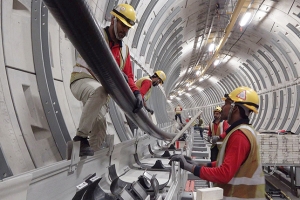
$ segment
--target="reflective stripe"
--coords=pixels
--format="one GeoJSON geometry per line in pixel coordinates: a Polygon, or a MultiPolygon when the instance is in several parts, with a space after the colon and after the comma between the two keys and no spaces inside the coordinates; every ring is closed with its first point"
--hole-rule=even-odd
{"type": "MultiPolygon", "coordinates": [[[[245,200],[245,198],[230,197],[224,197],[223,200],[245,200]]],[[[247,198],[247,200],[264,200],[267,198],[247,198]]]]}
{"type": "Polygon", "coordinates": [[[253,176],[253,178],[242,177],[240,178],[235,178],[231,179],[231,181],[227,184],[238,185],[253,185],[264,184],[265,178],[260,176],[253,176]]]}
{"type": "Polygon", "coordinates": [[[235,185],[254,185],[265,184],[265,180],[264,176],[257,175],[253,175],[253,177],[252,178],[242,177],[236,178],[232,178],[228,184],[235,185]]]}

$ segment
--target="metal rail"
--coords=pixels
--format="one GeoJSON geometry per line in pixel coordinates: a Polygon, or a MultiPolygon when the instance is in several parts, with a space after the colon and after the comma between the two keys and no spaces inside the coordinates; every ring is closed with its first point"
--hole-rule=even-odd
{"type": "Polygon", "coordinates": [[[265,195],[267,199],[272,200],[277,197],[279,197],[281,199],[291,200],[291,198],[287,196],[284,192],[277,187],[268,180],[266,178],[266,190],[265,195]]]}

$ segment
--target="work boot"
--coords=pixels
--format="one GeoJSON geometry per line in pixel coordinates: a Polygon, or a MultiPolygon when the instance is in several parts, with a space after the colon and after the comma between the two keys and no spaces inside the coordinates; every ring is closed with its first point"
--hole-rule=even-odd
{"type": "Polygon", "coordinates": [[[73,139],[73,141],[78,141],[82,142],[80,144],[80,150],[79,155],[80,157],[85,156],[92,156],[94,155],[94,151],[93,150],[90,146],[88,141],[87,138],[84,138],[79,136],[75,136],[73,139]]]}

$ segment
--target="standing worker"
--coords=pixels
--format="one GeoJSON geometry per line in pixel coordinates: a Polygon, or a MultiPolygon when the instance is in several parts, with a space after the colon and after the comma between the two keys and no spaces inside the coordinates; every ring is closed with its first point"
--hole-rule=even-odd
{"type": "Polygon", "coordinates": [[[151,76],[147,76],[143,77],[136,81],[136,85],[137,87],[140,91],[141,95],[142,95],[145,109],[152,115],[154,114],[154,111],[151,109],[147,107],[146,102],[150,97],[151,96],[152,88],[164,83],[166,79],[166,76],[164,72],[160,70],[158,70],[151,76]]]}
{"type": "Polygon", "coordinates": [[[205,166],[198,165],[188,157],[181,155],[172,156],[170,161],[180,161],[180,167],[191,172],[202,179],[217,183],[214,185],[223,189],[223,199],[231,199],[240,200],[244,199],[263,200],[265,199],[265,182],[264,173],[262,170],[259,145],[256,138],[257,134],[253,127],[249,124],[250,120],[249,118],[252,113],[258,113],[259,103],[259,98],[257,94],[253,89],[246,87],[240,87],[233,90],[229,95],[226,93],[224,99],[226,104],[222,107],[222,119],[227,120],[231,126],[226,130],[227,134],[223,142],[217,161],[209,163],[205,166]]]}
{"type": "Polygon", "coordinates": [[[179,118],[181,125],[182,123],[183,125],[181,116],[182,108],[179,104],[175,109],[175,120],[176,122],[178,117],[179,118]]]}
{"type": "MultiPolygon", "coordinates": [[[[76,64],[71,75],[70,85],[71,91],[76,99],[83,102],[83,109],[76,135],[73,139],[73,141],[81,141],[80,150],[80,156],[93,156],[95,151],[99,150],[101,145],[105,138],[107,126],[105,115],[108,110],[108,95],[104,88],[90,69],[86,62],[79,56],[76,64]]],[[[111,11],[112,16],[111,20],[111,24],[104,29],[103,33],[108,44],[112,54],[120,68],[129,86],[136,98],[136,104],[133,112],[136,113],[143,107],[143,101],[140,93],[134,82],[130,57],[128,46],[121,41],[127,34],[130,28],[135,24],[136,16],[134,8],[128,4],[120,4],[111,11]]]]}
{"type": "Polygon", "coordinates": [[[225,138],[226,134],[226,132],[225,132],[229,126],[226,120],[222,120],[221,117],[221,111],[222,111],[221,107],[217,106],[214,110],[214,119],[209,125],[208,136],[208,140],[212,139],[211,154],[211,160],[212,162],[217,160],[218,153],[221,146],[220,144],[215,144],[219,141],[220,141],[225,138]]]}

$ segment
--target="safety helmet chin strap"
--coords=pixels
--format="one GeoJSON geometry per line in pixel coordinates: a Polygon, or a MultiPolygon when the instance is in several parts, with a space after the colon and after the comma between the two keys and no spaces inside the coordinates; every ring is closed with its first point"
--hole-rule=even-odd
{"type": "Polygon", "coordinates": [[[121,40],[123,39],[121,38],[119,38],[117,30],[117,19],[118,18],[114,17],[114,31],[116,39],[121,40]]]}
{"type": "Polygon", "coordinates": [[[227,116],[227,120],[228,122],[231,118],[232,112],[235,106],[235,102],[233,102],[232,104],[231,102],[231,107],[229,111],[228,118],[227,116]]]}

